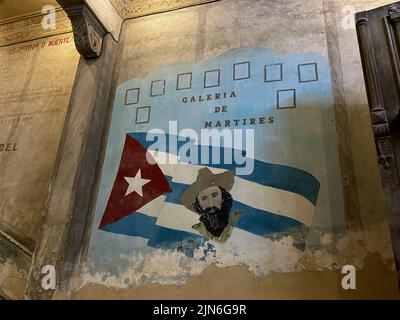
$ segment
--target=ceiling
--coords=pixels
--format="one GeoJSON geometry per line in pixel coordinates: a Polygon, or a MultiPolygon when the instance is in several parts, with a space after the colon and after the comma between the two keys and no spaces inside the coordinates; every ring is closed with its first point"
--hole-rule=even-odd
{"type": "MultiPolygon", "coordinates": [[[[1,47],[59,34],[71,32],[72,30],[71,22],[65,12],[62,11],[56,0],[0,0],[0,47],[1,47]],[[42,8],[47,5],[53,5],[56,9],[57,25],[55,30],[43,28],[41,22],[42,8]]],[[[190,6],[197,5],[218,0],[62,0],[62,4],[73,5],[81,4],[85,1],[93,10],[106,25],[111,33],[120,33],[122,20],[130,19],[163,12],[184,8],[190,6]],[[113,6],[117,12],[111,7],[113,6]]]]}
{"type": "Polygon", "coordinates": [[[122,18],[125,19],[134,18],[151,14],[163,12],[182,8],[195,5],[202,4],[209,2],[218,1],[216,0],[109,0],[116,9],[122,18]]]}
{"type": "MultiPolygon", "coordinates": [[[[216,0],[109,0],[123,19],[127,19],[154,13],[172,10],[194,5],[215,1],[216,0]]],[[[59,6],[56,0],[0,0],[0,20],[10,19],[19,16],[40,12],[45,5],[52,5],[55,7],[59,7],[59,6]]]]}

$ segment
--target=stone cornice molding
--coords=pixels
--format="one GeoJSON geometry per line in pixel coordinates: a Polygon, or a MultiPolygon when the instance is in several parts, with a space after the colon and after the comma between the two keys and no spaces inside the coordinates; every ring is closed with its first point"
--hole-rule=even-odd
{"type": "Polygon", "coordinates": [[[197,5],[213,2],[220,1],[218,0],[151,0],[153,1],[145,0],[110,0],[110,1],[124,20],[140,17],[152,14],[160,13],[197,5]]]}
{"type": "Polygon", "coordinates": [[[15,17],[11,19],[0,20],[0,47],[2,47],[52,36],[68,33],[72,31],[71,23],[66,13],[60,8],[56,8],[56,29],[51,29],[45,30],[42,26],[42,21],[45,15],[41,12],[35,12],[31,14],[15,17]]]}
{"type": "Polygon", "coordinates": [[[84,58],[95,58],[101,55],[103,39],[107,33],[110,33],[113,37],[118,42],[122,25],[125,20],[184,8],[197,5],[218,1],[218,0],[130,0],[56,0],[61,7],[56,8],[56,29],[45,30],[42,26],[42,21],[45,15],[41,12],[36,12],[31,14],[0,21],[0,47],[11,45],[56,35],[68,33],[73,31],[76,45],[78,51],[84,58]]]}

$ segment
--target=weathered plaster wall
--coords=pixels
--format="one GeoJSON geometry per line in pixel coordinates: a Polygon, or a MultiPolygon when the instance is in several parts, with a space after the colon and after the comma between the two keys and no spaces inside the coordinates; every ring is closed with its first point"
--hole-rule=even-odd
{"type": "Polygon", "coordinates": [[[391,252],[390,244],[391,238],[388,224],[389,216],[385,206],[380,174],[377,165],[376,149],[373,140],[373,136],[368,104],[358,46],[356,30],[349,27],[349,14],[375,8],[393,3],[393,1],[334,1],[333,7],[336,14],[337,36],[337,52],[341,67],[339,73],[342,80],[338,85],[342,93],[349,130],[349,141],[351,149],[348,155],[352,157],[354,168],[354,188],[357,192],[358,210],[362,230],[359,234],[359,238],[365,243],[366,247],[375,246],[382,251],[391,252]],[[377,233],[378,227],[382,228],[381,232],[377,233]]]}
{"type": "Polygon", "coordinates": [[[32,252],[39,237],[43,211],[47,197],[54,164],[56,157],[79,57],[74,44],[72,33],[63,34],[32,41],[24,41],[29,37],[40,36],[40,15],[36,20],[31,18],[1,25],[0,39],[20,43],[0,47],[0,251],[0,291],[5,297],[13,299],[22,298],[24,292],[32,257],[32,252]],[[31,32],[20,31],[21,25],[31,27],[31,32]]]}
{"type": "MultiPolygon", "coordinates": [[[[44,212],[45,217],[26,293],[29,298],[84,299],[93,298],[122,299],[227,298],[304,298],[399,298],[389,231],[372,135],[355,28],[343,29],[342,22],[350,13],[342,11],[344,5],[353,5],[357,12],[385,4],[389,1],[337,1],[329,0],[279,1],[223,0],[218,2],[126,21],[123,26],[120,43],[116,43],[109,35],[106,40],[103,55],[97,60],[81,60],[74,87],[48,204],[44,212]],[[90,253],[91,233],[98,226],[92,226],[102,164],[115,94],[118,86],[133,78],[144,79],[152,71],[177,61],[196,63],[213,58],[230,49],[252,46],[268,47],[282,55],[315,53],[323,57],[330,63],[338,146],[342,175],[330,172],[328,192],[321,194],[305,252],[297,250],[290,244],[275,248],[277,255],[269,261],[270,275],[256,278],[244,265],[224,267],[212,264],[196,275],[185,279],[180,285],[157,284],[133,286],[128,282],[138,276],[131,270],[122,274],[105,273],[93,274],[88,271],[87,264],[90,253]],[[40,285],[42,265],[51,264],[56,265],[59,284],[56,293],[43,291],[40,285]],[[357,290],[345,292],[340,286],[341,277],[340,266],[353,263],[358,269],[357,290]]],[[[26,260],[18,256],[18,262],[2,259],[3,270],[11,270],[18,284],[1,276],[0,283],[7,283],[7,288],[14,288],[10,296],[20,297],[23,285],[19,281],[26,278],[26,260]]],[[[28,241],[19,235],[21,241],[34,243],[35,228],[33,224],[21,234],[29,233],[28,241]]],[[[113,245],[106,242],[100,249],[105,251],[113,245]]],[[[72,46],[68,46],[69,54],[77,58],[72,46]]],[[[66,102],[65,98],[52,98],[56,103],[66,102]]],[[[327,159],[327,164],[335,165],[336,159],[327,159]]],[[[63,59],[70,61],[70,57],[59,52],[63,59]]],[[[31,60],[39,55],[31,52],[31,60]]],[[[333,143],[329,152],[336,151],[333,143]]],[[[12,224],[4,217],[5,225],[12,224]]],[[[20,179],[17,186],[25,185],[20,179]]],[[[52,137],[53,147],[57,139],[52,137]]],[[[120,266],[110,266],[110,270],[120,266]]]]}
{"type": "Polygon", "coordinates": [[[378,299],[398,299],[397,288],[393,274],[388,271],[378,254],[367,256],[365,267],[358,274],[358,291],[345,291],[339,286],[343,275],[338,271],[322,271],[316,270],[292,273],[274,273],[264,278],[255,280],[245,267],[219,268],[212,266],[205,270],[202,275],[192,278],[183,286],[171,286],[151,285],[139,288],[121,289],[115,289],[100,285],[88,285],[69,296],[56,294],[54,299],[120,299],[124,300],[139,299],[156,299],[167,300],[174,299],[189,300],[193,299],[206,300],[213,299],[217,300],[224,299],[242,300],[251,299],[269,299],[273,300],[282,299],[378,299]]]}
{"type": "Polygon", "coordinates": [[[72,34],[63,35],[0,48],[1,75],[0,106],[0,139],[2,147],[0,154],[0,187],[2,191],[0,197],[0,229],[8,234],[32,251],[38,237],[41,220],[41,216],[47,194],[54,161],[56,155],[74,78],[79,57],[75,50],[72,34]]]}
{"type": "Polygon", "coordinates": [[[33,263],[25,293],[28,299],[48,299],[53,296],[53,292],[43,290],[41,283],[42,276],[41,269],[43,265],[54,265],[57,269],[58,289],[65,290],[65,282],[73,281],[72,277],[74,269],[84,257],[84,253],[88,242],[87,232],[92,222],[92,214],[90,208],[93,195],[93,185],[98,175],[100,158],[99,150],[104,143],[106,137],[104,127],[109,118],[109,106],[113,98],[112,92],[116,89],[111,85],[115,79],[113,72],[116,59],[116,44],[110,34],[105,38],[102,56],[95,60],[80,60],[73,88],[57,159],[47,205],[44,211],[40,237],[34,253],[33,263]]]}
{"type": "Polygon", "coordinates": [[[342,83],[337,83],[343,93],[350,134],[349,139],[351,147],[351,156],[353,157],[355,174],[355,183],[359,205],[359,212],[361,219],[363,229],[368,230],[385,221],[388,217],[383,201],[383,193],[381,185],[379,172],[377,169],[377,161],[375,147],[373,140],[372,127],[365,125],[371,123],[365,86],[356,32],[355,28],[344,28],[342,24],[346,25],[352,8],[357,12],[371,9],[393,3],[393,1],[378,1],[364,0],[362,1],[334,1],[334,9],[336,14],[337,32],[338,40],[337,40],[339,59],[341,65],[340,70],[342,77],[342,83]]]}
{"type": "MultiPolygon", "coordinates": [[[[205,298],[197,293],[208,287],[206,298],[399,298],[388,225],[372,136],[355,29],[344,30],[342,26],[343,12],[343,3],[325,0],[291,1],[236,1],[224,0],[219,2],[162,14],[126,21],[123,27],[121,42],[118,46],[113,88],[133,78],[145,78],[149,72],[167,64],[177,61],[197,62],[214,57],[230,49],[251,46],[265,46],[285,55],[291,53],[317,53],[329,59],[331,66],[340,161],[342,166],[343,177],[329,177],[335,183],[330,189],[332,198],[341,199],[340,179],[351,193],[344,195],[346,204],[345,213],[339,209],[340,203],[319,203],[318,214],[313,222],[314,232],[307,238],[308,248],[305,253],[293,252],[298,262],[295,268],[286,273],[274,273],[262,279],[256,278],[244,267],[232,267],[221,269],[212,266],[199,275],[189,280],[182,286],[169,286],[153,285],[129,289],[121,289],[114,285],[118,280],[107,281],[107,275],[98,280],[87,275],[84,268],[77,268],[70,290],[58,290],[55,298],[139,298],[205,298]],[[346,264],[353,264],[359,268],[359,289],[353,292],[344,292],[340,287],[341,274],[338,268],[346,264]]],[[[383,1],[355,1],[351,3],[345,4],[353,4],[357,11],[387,4],[383,1]]],[[[63,263],[72,264],[73,259],[63,263]]],[[[83,256],[88,245],[84,245],[83,256]]]]}
{"type": "MultiPolygon", "coordinates": [[[[322,2],[312,0],[309,5],[309,11],[299,13],[294,16],[282,15],[281,7],[261,1],[256,3],[243,1],[222,1],[215,4],[129,21],[124,26],[120,61],[121,69],[117,72],[119,85],[132,78],[139,79],[144,78],[152,71],[174,62],[185,61],[195,63],[214,58],[231,49],[261,46],[274,50],[284,57],[290,54],[320,54],[328,59],[325,35],[319,31],[324,29],[324,20],[322,2]],[[306,30],[297,28],[306,21],[306,30]],[[186,29],[176,28],[177,25],[186,25],[186,29]],[[284,29],[283,25],[292,26],[284,29]],[[302,44],[300,51],[298,43],[302,44]]],[[[344,219],[341,198],[340,179],[334,154],[328,149],[336,144],[332,140],[316,158],[324,158],[330,170],[320,175],[330,175],[321,190],[312,226],[313,233],[307,240],[314,244],[323,232],[331,233],[333,229],[344,230],[344,219]],[[331,221],[333,216],[337,217],[335,222],[331,221]]],[[[271,260],[268,270],[292,270],[292,263],[284,259],[280,262],[271,260]]],[[[269,162],[280,163],[281,146],[270,146],[269,162]]],[[[289,150],[285,152],[287,165],[293,164],[293,158],[302,158],[303,151],[295,151],[291,154],[289,150]]],[[[286,249],[286,242],[271,244],[270,250],[286,249]]],[[[311,172],[313,162],[303,163],[302,169],[311,172]]],[[[291,3],[292,9],[295,13],[303,4],[291,3]]],[[[104,252],[93,261],[106,261],[104,252]]],[[[325,121],[329,121],[329,112],[325,112],[325,121]]],[[[298,252],[293,251],[287,255],[297,256],[298,252]]],[[[273,114],[278,118],[284,115],[277,112],[273,114]]],[[[179,124],[182,129],[187,125],[183,121],[179,124]]],[[[101,277],[101,272],[89,278],[101,277]]],[[[320,64],[321,74],[324,67],[320,64]]],[[[246,55],[240,59],[247,59],[246,55]]],[[[109,269],[105,265],[101,268],[109,269]]],[[[154,271],[158,274],[163,271],[154,271]]],[[[125,270],[125,265],[120,269],[125,270]]],[[[313,108],[312,104],[307,108],[313,108]]],[[[249,112],[248,117],[253,116],[249,112]]],[[[317,125],[315,129],[319,133],[317,125]]],[[[281,144],[286,143],[280,140],[281,144]]]]}
{"type": "Polygon", "coordinates": [[[22,298],[25,288],[28,274],[31,263],[31,253],[17,244],[11,239],[0,234],[0,297],[7,299],[18,299],[22,298]]]}

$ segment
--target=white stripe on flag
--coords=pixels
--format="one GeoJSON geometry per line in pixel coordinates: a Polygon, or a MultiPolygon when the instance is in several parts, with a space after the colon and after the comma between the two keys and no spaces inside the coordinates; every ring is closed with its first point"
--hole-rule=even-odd
{"type": "MultiPolygon", "coordinates": [[[[185,231],[194,234],[198,235],[200,234],[191,227],[199,222],[197,214],[189,210],[182,205],[171,203],[166,202],[163,207],[156,224],[160,226],[174,230],[181,231],[185,231]]],[[[240,243],[244,243],[244,240],[248,240],[249,245],[254,245],[255,242],[251,241],[256,241],[269,242],[266,238],[238,228],[234,228],[231,236],[228,242],[237,242],[240,238],[240,243]]]]}
{"type": "Polygon", "coordinates": [[[162,205],[163,205],[166,198],[166,196],[161,196],[148,203],[142,207],[138,210],[137,211],[148,216],[158,218],[162,210],[162,205]]]}
{"type": "Polygon", "coordinates": [[[162,208],[156,224],[160,226],[176,230],[190,232],[190,233],[199,234],[191,227],[199,222],[199,216],[182,205],[171,203],[165,202],[162,208]]]}
{"type": "MultiPolygon", "coordinates": [[[[313,218],[315,207],[309,200],[302,196],[292,192],[263,185],[246,180],[239,177],[235,177],[235,184],[230,192],[235,200],[254,208],[294,219],[310,227],[313,218]]],[[[168,154],[161,152],[156,156],[153,151],[149,151],[155,159],[170,156],[169,161],[175,160],[171,163],[178,163],[178,164],[158,164],[165,175],[173,177],[173,182],[191,185],[196,181],[199,170],[206,166],[188,164],[184,163],[179,163],[176,155],[168,154]]],[[[215,174],[224,172],[227,170],[208,167],[215,174]]]]}

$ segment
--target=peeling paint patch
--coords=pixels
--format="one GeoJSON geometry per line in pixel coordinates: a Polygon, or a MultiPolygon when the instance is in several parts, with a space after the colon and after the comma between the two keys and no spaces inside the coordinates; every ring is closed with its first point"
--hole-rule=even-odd
{"type": "Polygon", "coordinates": [[[374,230],[357,233],[352,232],[341,236],[333,243],[333,234],[327,233],[320,233],[320,249],[312,249],[300,250],[293,245],[295,240],[290,236],[284,236],[278,240],[264,239],[255,241],[254,236],[239,230],[234,230],[237,234],[233,234],[230,240],[225,244],[209,241],[195,251],[192,258],[177,250],[166,250],[158,249],[145,254],[141,252],[116,256],[112,263],[107,263],[108,269],[100,272],[98,266],[89,259],[83,267],[83,272],[75,283],[73,290],[77,290],[89,284],[100,284],[108,287],[125,289],[135,287],[141,287],[155,284],[184,286],[190,278],[201,275],[211,265],[221,268],[240,266],[244,267],[253,275],[255,280],[264,278],[272,273],[282,273],[301,272],[311,270],[321,271],[325,270],[338,271],[344,265],[352,264],[360,271],[364,266],[364,261],[368,255],[378,253],[384,262],[388,271],[394,271],[395,267],[390,243],[379,236],[387,229],[386,223],[377,226],[374,230]]]}
{"type": "Polygon", "coordinates": [[[1,295],[14,300],[21,299],[23,295],[27,279],[27,271],[19,268],[17,266],[11,259],[7,259],[4,263],[0,263],[0,291],[1,295]]]}
{"type": "Polygon", "coordinates": [[[315,271],[311,270],[299,272],[281,273],[275,273],[263,278],[254,279],[253,275],[243,266],[220,268],[213,265],[205,269],[201,275],[189,279],[184,286],[167,286],[156,284],[143,287],[124,289],[107,287],[102,284],[87,284],[72,292],[57,292],[56,299],[157,299],[161,300],[182,299],[233,299],[348,299],[400,299],[396,278],[396,273],[387,269],[387,266],[379,254],[369,254],[364,261],[364,267],[357,272],[357,284],[358,290],[346,291],[341,289],[340,282],[342,275],[340,270],[329,270],[315,271]],[[208,290],[203,290],[206,282],[208,290]]]}

